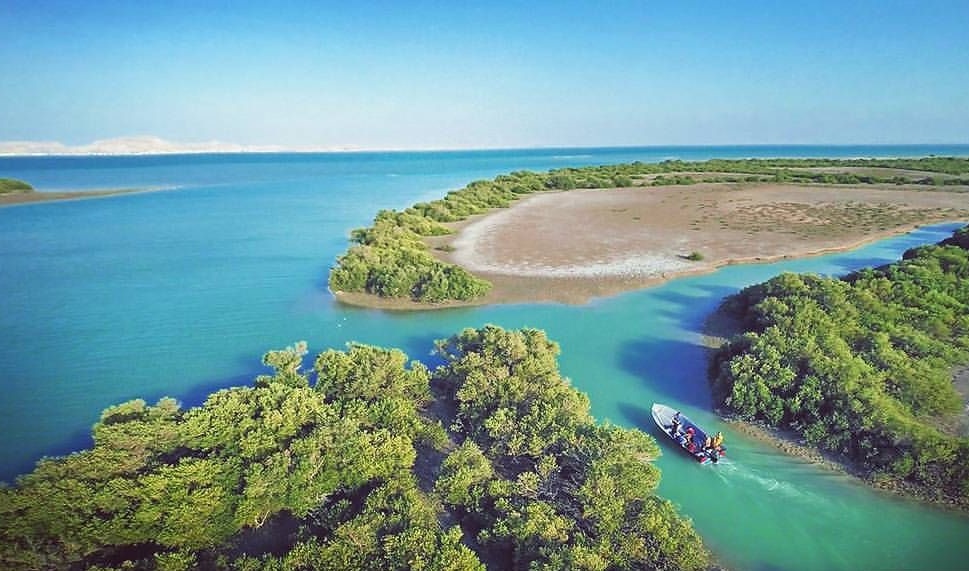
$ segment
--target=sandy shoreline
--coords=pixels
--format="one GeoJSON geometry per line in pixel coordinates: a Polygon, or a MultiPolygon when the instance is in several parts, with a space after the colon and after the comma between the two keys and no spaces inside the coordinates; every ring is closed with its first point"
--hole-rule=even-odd
{"type": "MultiPolygon", "coordinates": [[[[969,190],[959,186],[936,190],[903,186],[851,186],[705,183],[694,185],[555,192],[529,196],[511,206],[450,225],[454,234],[426,239],[435,255],[494,283],[495,287],[480,303],[539,302],[587,303],[588,299],[650,286],[675,277],[710,272],[728,264],[761,263],[848,250],[931,223],[969,220],[969,190]],[[698,262],[686,259],[694,251],[703,257],[698,262]]],[[[395,308],[407,309],[406,301],[395,308]]]]}

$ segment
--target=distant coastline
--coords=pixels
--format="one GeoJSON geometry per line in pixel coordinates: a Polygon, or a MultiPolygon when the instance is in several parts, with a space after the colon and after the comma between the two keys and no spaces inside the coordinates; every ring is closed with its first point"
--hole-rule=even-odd
{"type": "MultiPolygon", "coordinates": [[[[87,144],[70,145],[57,141],[0,141],[0,158],[13,157],[47,157],[150,156],[212,154],[287,154],[433,152],[466,152],[547,151],[551,150],[578,151],[585,149],[667,149],[672,151],[702,149],[743,149],[760,150],[772,148],[808,149],[863,148],[867,151],[859,153],[857,158],[886,158],[899,156],[897,152],[890,152],[882,156],[870,153],[871,149],[894,149],[909,148],[913,150],[912,156],[925,156],[924,148],[945,149],[944,155],[969,157],[969,143],[851,143],[833,144],[811,143],[761,144],[702,144],[676,145],[654,144],[625,144],[585,146],[555,145],[464,147],[363,147],[351,144],[337,145],[251,145],[214,140],[199,142],[178,142],[151,135],[141,135],[97,140],[87,144]]],[[[761,153],[751,153],[750,158],[761,156],[761,153]]]]}

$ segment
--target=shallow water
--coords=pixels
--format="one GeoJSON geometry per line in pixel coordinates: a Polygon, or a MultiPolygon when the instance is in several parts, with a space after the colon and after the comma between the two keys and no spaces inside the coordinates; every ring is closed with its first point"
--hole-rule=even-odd
{"type": "Polygon", "coordinates": [[[349,229],[367,224],[380,208],[399,208],[436,197],[471,180],[523,168],[537,170],[570,165],[720,156],[824,156],[969,154],[969,148],[727,147],[305,155],[97,158],[0,159],[0,175],[26,179],[43,190],[137,187],[178,187],[170,191],[0,209],[0,381],[1,479],[28,471],[41,455],[65,453],[90,444],[88,429],[103,408],[129,398],[171,395],[192,406],[218,387],[247,384],[261,369],[261,353],[305,338],[314,353],[352,340],[405,349],[413,358],[429,360],[433,340],[484,323],[544,328],[562,347],[561,367],[573,384],[590,395],[596,418],[652,431],[649,406],[659,401],[681,409],[707,429],[725,431],[731,462],[702,468],[661,441],[662,494],[678,504],[725,563],[735,569],[954,569],[969,559],[969,518],[899,500],[872,491],[853,480],[785,456],[722,425],[711,412],[699,329],[705,317],[725,295],[786,270],[835,274],[896,260],[906,248],[943,239],[955,226],[925,229],[847,253],[775,264],[737,266],[576,307],[553,304],[514,305],[420,313],[390,313],[339,306],[324,289],[328,266],[345,247],[349,229]]]}

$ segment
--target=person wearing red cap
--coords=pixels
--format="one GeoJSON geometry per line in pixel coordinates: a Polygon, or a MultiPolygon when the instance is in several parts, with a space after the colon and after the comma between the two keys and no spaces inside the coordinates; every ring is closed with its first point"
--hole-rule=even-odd
{"type": "Polygon", "coordinates": [[[695,451],[696,447],[694,440],[695,431],[694,427],[691,426],[687,428],[685,436],[685,443],[687,448],[691,453],[695,451]]]}

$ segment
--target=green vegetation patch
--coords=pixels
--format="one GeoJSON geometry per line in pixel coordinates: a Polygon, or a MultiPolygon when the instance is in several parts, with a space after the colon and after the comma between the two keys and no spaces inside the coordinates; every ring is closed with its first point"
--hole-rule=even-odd
{"type": "Polygon", "coordinates": [[[716,401],[739,417],[797,431],[809,444],[843,455],[864,469],[876,483],[910,489],[927,499],[969,505],[969,439],[944,430],[964,406],[952,383],[952,368],[969,363],[969,225],[939,244],[910,250],[900,262],[876,269],[866,269],[841,279],[785,274],[746,289],[726,302],[723,310],[742,318],[746,332],[724,346],[715,360],[713,384],[716,401]]]}
{"type": "Polygon", "coordinates": [[[6,178],[0,178],[0,195],[5,194],[13,194],[33,192],[35,189],[29,184],[21,180],[6,178]]]}
{"type": "Polygon", "coordinates": [[[377,296],[431,303],[477,300],[490,291],[491,283],[476,277],[460,267],[442,262],[433,256],[422,238],[451,233],[442,223],[457,222],[493,209],[508,207],[517,199],[534,192],[626,187],[647,184],[646,177],[653,176],[648,185],[689,185],[701,182],[789,182],[846,184],[875,183],[969,185],[969,168],[969,158],[930,157],[921,159],[776,159],[714,160],[702,162],[667,161],[655,164],[637,163],[557,169],[543,173],[517,171],[488,180],[476,181],[435,201],[416,204],[402,211],[383,210],[378,213],[372,226],[352,231],[350,250],[339,257],[329,273],[329,288],[336,292],[365,292],[377,296]],[[900,168],[957,175],[943,180],[929,176],[914,181],[907,178],[864,176],[847,173],[816,173],[797,169],[832,166],[900,168]],[[675,173],[733,173],[737,175],[693,176],[675,173]]]}
{"type": "Polygon", "coordinates": [[[227,389],[212,394],[202,406],[184,411],[168,397],[151,406],[138,399],[106,409],[93,430],[94,448],[43,462],[11,488],[0,488],[0,566],[10,570],[45,569],[365,569],[484,570],[483,562],[500,569],[700,569],[709,558],[691,524],[655,494],[660,472],[650,461],[660,453],[654,440],[642,432],[594,423],[587,398],[560,376],[557,362],[558,346],[537,330],[508,331],[488,325],[437,343],[445,364],[433,371],[398,351],[357,344],[317,355],[312,372],[301,371],[306,343],[264,355],[274,374],[257,377],[253,386],[227,389]]]}

